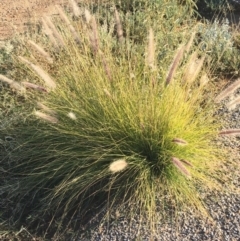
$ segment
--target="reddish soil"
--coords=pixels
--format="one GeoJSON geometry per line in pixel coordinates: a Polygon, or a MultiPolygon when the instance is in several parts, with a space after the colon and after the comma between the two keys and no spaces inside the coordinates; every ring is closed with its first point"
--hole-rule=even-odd
{"type": "Polygon", "coordinates": [[[68,3],[68,0],[0,0],[0,40],[3,40],[7,38],[12,36],[16,32],[23,32],[26,28],[29,22],[33,23],[37,21],[43,14],[51,15],[56,13],[55,4],[59,4],[63,5],[68,3]]]}

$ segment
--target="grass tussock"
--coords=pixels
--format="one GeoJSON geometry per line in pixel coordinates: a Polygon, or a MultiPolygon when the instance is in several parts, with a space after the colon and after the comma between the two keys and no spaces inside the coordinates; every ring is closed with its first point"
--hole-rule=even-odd
{"type": "MultiPolygon", "coordinates": [[[[197,194],[197,185],[213,185],[209,176],[217,163],[216,150],[213,140],[216,136],[218,127],[212,115],[212,106],[202,98],[207,84],[206,78],[206,73],[202,71],[204,58],[197,59],[196,55],[188,56],[193,39],[182,44],[177,51],[170,66],[168,62],[159,64],[156,60],[156,48],[153,29],[149,30],[148,43],[137,52],[128,38],[123,41],[123,31],[118,12],[114,11],[117,29],[116,40],[109,41],[100,38],[102,31],[95,16],[91,16],[88,25],[80,19],[76,26],[68,21],[59,6],[61,14],[61,26],[54,25],[54,21],[48,18],[42,20],[48,30],[47,35],[52,42],[52,52],[57,51],[53,63],[49,64],[49,55],[44,65],[48,72],[31,60],[31,55],[18,57],[20,69],[31,76],[33,71],[51,91],[41,95],[36,92],[37,103],[32,111],[13,131],[18,144],[4,160],[8,160],[11,176],[1,188],[2,193],[22,208],[14,210],[16,219],[41,226],[41,220],[49,220],[49,227],[54,226],[63,231],[62,225],[67,226],[79,223],[78,215],[87,216],[90,211],[102,207],[108,208],[110,214],[116,205],[128,211],[129,218],[137,214],[149,220],[149,226],[154,227],[157,206],[156,197],[161,197],[161,205],[163,209],[167,206],[185,207],[190,206],[201,212],[206,213],[203,205],[197,194]],[[197,73],[193,73],[192,67],[185,63],[194,56],[197,73]],[[179,76],[184,76],[189,88],[179,76]],[[76,41],[76,35],[81,40],[80,44],[76,41]],[[55,48],[58,43],[62,48],[55,48]],[[145,50],[145,58],[141,53],[145,50]]],[[[40,87],[24,82],[25,87],[36,89],[40,87]]],[[[35,43],[27,41],[36,48],[35,43]]],[[[44,41],[41,42],[44,50],[44,41]]]]}

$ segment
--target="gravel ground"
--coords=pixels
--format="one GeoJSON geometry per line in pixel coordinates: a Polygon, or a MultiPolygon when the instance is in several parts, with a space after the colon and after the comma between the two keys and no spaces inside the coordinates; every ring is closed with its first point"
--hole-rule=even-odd
{"type": "MultiPolygon", "coordinates": [[[[142,224],[139,231],[139,222],[137,219],[129,221],[122,217],[116,222],[112,222],[108,225],[104,225],[100,228],[93,229],[89,232],[87,237],[76,238],[71,240],[84,241],[130,241],[134,240],[145,241],[151,240],[158,241],[171,241],[175,240],[180,241],[201,241],[205,240],[210,241],[240,241],[240,171],[238,167],[240,166],[240,137],[225,137],[218,138],[217,145],[223,148],[227,148],[230,155],[229,160],[226,164],[222,164],[221,169],[222,176],[220,181],[223,188],[221,192],[217,191],[213,192],[209,192],[208,190],[201,190],[201,197],[205,202],[209,213],[212,219],[206,218],[200,218],[196,216],[194,210],[190,210],[184,213],[179,213],[178,221],[172,221],[170,220],[164,223],[160,222],[157,226],[157,234],[151,236],[145,224],[142,224]]],[[[225,128],[240,128],[240,105],[233,111],[228,111],[223,102],[217,113],[219,117],[223,122],[225,128]]],[[[239,90],[236,94],[240,94],[239,90]]]]}

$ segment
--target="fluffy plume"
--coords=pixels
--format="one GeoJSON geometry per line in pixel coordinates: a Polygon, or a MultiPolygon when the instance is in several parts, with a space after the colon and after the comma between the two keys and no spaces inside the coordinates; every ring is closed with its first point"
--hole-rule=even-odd
{"type": "Polygon", "coordinates": [[[109,170],[113,173],[114,173],[124,170],[127,166],[128,164],[125,159],[120,159],[118,160],[117,160],[111,163],[109,167],[109,170]]]}
{"type": "Polygon", "coordinates": [[[91,20],[92,17],[89,11],[90,10],[85,9],[84,11],[84,15],[86,23],[89,24],[91,20]]]}
{"type": "Polygon", "coordinates": [[[52,64],[53,62],[53,60],[47,52],[39,45],[33,41],[32,40],[28,40],[28,43],[39,53],[50,63],[52,64]]]}
{"type": "Polygon", "coordinates": [[[224,90],[215,98],[215,103],[220,103],[223,99],[227,97],[233,93],[234,93],[234,91],[240,87],[240,79],[239,77],[236,81],[224,90]]]}
{"type": "Polygon", "coordinates": [[[191,167],[193,167],[193,165],[188,161],[184,159],[181,159],[180,161],[185,164],[191,167]]]}
{"type": "Polygon", "coordinates": [[[188,53],[189,53],[190,50],[194,40],[196,34],[195,30],[192,34],[190,39],[185,48],[185,52],[188,53]]]}
{"type": "Polygon", "coordinates": [[[174,157],[172,157],[172,162],[177,169],[184,175],[188,177],[190,177],[190,173],[188,171],[181,162],[178,158],[174,157]]]}
{"type": "Polygon", "coordinates": [[[49,122],[55,124],[59,121],[58,120],[57,118],[52,116],[39,111],[35,111],[35,115],[40,118],[49,122]]]}
{"type": "Polygon", "coordinates": [[[209,79],[206,73],[205,73],[201,76],[200,81],[200,86],[201,88],[205,86],[209,81],[209,79]]]}
{"type": "Polygon", "coordinates": [[[4,82],[9,84],[10,85],[15,82],[14,80],[10,79],[5,76],[0,74],[0,79],[4,82]]]}
{"type": "Polygon", "coordinates": [[[107,75],[109,80],[112,80],[111,72],[107,62],[104,56],[102,56],[102,64],[103,62],[104,69],[106,73],[106,75],[107,75]]]}
{"type": "Polygon", "coordinates": [[[226,105],[229,110],[231,110],[235,109],[238,104],[240,104],[240,96],[236,97],[236,98],[232,100],[226,105]]]}
{"type": "Polygon", "coordinates": [[[174,76],[175,72],[179,65],[183,57],[184,49],[185,51],[185,46],[183,45],[181,46],[180,46],[176,53],[174,58],[171,64],[166,78],[166,82],[165,82],[167,86],[170,83],[174,76]]]}
{"type": "Polygon", "coordinates": [[[41,102],[37,102],[37,106],[41,109],[49,114],[54,115],[56,115],[56,112],[51,109],[42,103],[41,102]]]}
{"type": "Polygon", "coordinates": [[[98,30],[96,20],[94,16],[91,19],[90,25],[91,24],[92,33],[90,37],[91,42],[93,51],[94,51],[94,54],[98,54],[97,53],[99,49],[99,43],[98,30]]]}
{"type": "Polygon", "coordinates": [[[103,52],[100,50],[99,49],[99,53],[101,57],[100,56],[104,69],[106,74],[109,80],[112,80],[111,70],[110,69],[107,61],[105,57],[103,52]]]}
{"type": "Polygon", "coordinates": [[[65,46],[65,43],[61,35],[56,28],[51,19],[49,16],[44,16],[43,18],[45,22],[51,31],[52,31],[53,35],[56,39],[60,45],[61,46],[65,46]]]}
{"type": "Polygon", "coordinates": [[[23,57],[21,56],[19,56],[19,59],[23,62],[27,64],[42,78],[45,82],[48,87],[52,89],[56,88],[56,84],[52,79],[41,67],[34,64],[29,61],[23,57]]]}
{"type": "Polygon", "coordinates": [[[175,138],[171,141],[179,145],[187,145],[188,143],[184,140],[179,138],[175,138]]]}
{"type": "Polygon", "coordinates": [[[72,34],[76,42],[79,43],[81,42],[80,37],[77,32],[75,28],[73,26],[68,18],[64,12],[61,6],[57,5],[56,6],[56,7],[62,20],[66,23],[72,34]]]}
{"type": "Polygon", "coordinates": [[[37,90],[43,92],[49,92],[43,87],[29,82],[25,82],[25,81],[21,83],[27,88],[37,90]]]}
{"type": "Polygon", "coordinates": [[[69,112],[67,115],[70,119],[75,120],[77,119],[76,115],[72,112],[69,112]]]}
{"type": "Polygon", "coordinates": [[[22,85],[15,81],[6,77],[6,76],[0,74],[0,80],[10,85],[10,86],[16,90],[21,91],[19,92],[24,92],[25,90],[25,89],[22,85]]]}
{"type": "Polygon", "coordinates": [[[155,54],[155,49],[154,34],[152,28],[150,28],[149,33],[148,42],[147,57],[147,62],[148,66],[151,66],[149,67],[154,68],[155,54]]]}
{"type": "Polygon", "coordinates": [[[200,59],[198,59],[197,54],[197,52],[194,52],[191,56],[186,68],[185,74],[184,75],[184,79],[187,84],[190,84],[194,82],[194,81],[197,77],[202,68],[205,58],[205,56],[204,56],[200,59]]]}
{"type": "Polygon", "coordinates": [[[80,17],[81,15],[81,10],[78,5],[75,1],[76,0],[69,0],[70,3],[72,7],[73,13],[75,17],[80,17]]]}
{"type": "Polygon", "coordinates": [[[130,79],[134,79],[135,77],[136,76],[132,73],[130,73],[130,79]]]}
{"type": "Polygon", "coordinates": [[[43,30],[46,35],[47,35],[51,42],[54,46],[56,48],[60,47],[59,46],[59,45],[53,34],[52,30],[50,29],[44,18],[42,18],[41,21],[43,25],[43,30]]]}
{"type": "Polygon", "coordinates": [[[109,97],[112,98],[111,94],[110,93],[107,89],[104,89],[104,93],[109,97]]]}
{"type": "Polygon", "coordinates": [[[223,130],[219,132],[219,135],[240,135],[240,129],[229,129],[227,130],[223,130]]]}
{"type": "Polygon", "coordinates": [[[115,11],[115,18],[116,26],[117,34],[119,42],[122,42],[123,40],[123,30],[119,14],[116,8],[115,11]]]}

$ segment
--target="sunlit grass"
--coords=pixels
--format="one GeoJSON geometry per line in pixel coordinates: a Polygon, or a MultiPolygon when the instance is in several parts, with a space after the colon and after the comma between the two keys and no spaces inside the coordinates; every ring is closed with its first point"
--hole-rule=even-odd
{"type": "MultiPolygon", "coordinates": [[[[164,213],[165,208],[174,206],[175,211],[189,207],[195,208],[196,212],[207,214],[204,205],[199,197],[197,188],[201,185],[214,186],[211,175],[219,161],[217,150],[213,141],[217,135],[219,126],[214,119],[212,101],[205,99],[205,92],[208,88],[208,78],[203,64],[206,57],[193,47],[194,34],[187,37],[181,36],[183,41],[175,47],[174,54],[171,47],[165,59],[158,54],[167,49],[165,45],[159,45],[158,41],[160,37],[150,27],[139,45],[135,43],[134,36],[125,34],[123,39],[122,30],[121,18],[116,9],[113,14],[117,23],[117,32],[108,34],[92,14],[88,21],[79,20],[77,24],[71,23],[71,28],[61,7],[61,20],[57,19],[55,26],[50,19],[44,20],[48,28],[48,43],[46,37],[36,38],[36,42],[23,40],[15,57],[16,71],[13,76],[20,76],[16,83],[24,89],[24,101],[33,106],[32,112],[26,111],[24,118],[19,118],[19,122],[7,130],[16,139],[16,146],[2,159],[7,162],[9,176],[1,190],[7,198],[18,204],[14,208],[14,220],[25,221],[35,224],[36,220],[41,226],[42,220],[48,220],[48,227],[58,226],[59,230],[79,221],[76,216],[84,217],[92,210],[105,207],[110,213],[117,206],[127,210],[129,217],[139,214],[141,218],[147,218],[152,229],[156,221],[157,198],[161,198],[161,206],[164,213]]],[[[4,76],[0,76],[10,85],[16,82],[4,76]]]]}
{"type": "MultiPolygon", "coordinates": [[[[188,65],[177,68],[176,62],[181,63],[186,52],[182,46],[182,55],[177,54],[170,67],[167,63],[158,68],[151,45],[155,44],[152,30],[150,31],[149,42],[146,54],[152,58],[145,58],[139,54],[128,49],[128,40],[120,46],[118,55],[114,55],[111,44],[105,42],[101,44],[94,21],[87,33],[81,33],[81,44],[75,43],[70,32],[62,36],[65,48],[59,54],[48,74],[39,66],[24,57],[17,58],[33,73],[43,78],[48,89],[49,76],[51,76],[51,84],[46,95],[38,105],[38,109],[14,130],[19,146],[11,154],[11,158],[14,162],[10,171],[18,179],[17,183],[9,184],[11,188],[7,190],[9,197],[16,198],[23,205],[19,217],[26,213],[43,216],[61,217],[62,221],[70,221],[79,212],[83,214],[87,212],[90,205],[94,206],[96,201],[106,205],[110,208],[116,205],[131,205],[130,215],[134,215],[140,210],[141,215],[149,217],[150,223],[154,222],[157,195],[165,197],[164,205],[169,202],[179,206],[191,205],[201,211],[205,210],[196,193],[195,183],[208,183],[205,173],[215,165],[215,148],[212,142],[217,132],[217,126],[213,121],[211,107],[202,97],[203,89],[197,76],[187,78],[185,73],[188,65]]],[[[194,53],[195,59],[191,57],[192,61],[199,61],[194,53]]]]}

